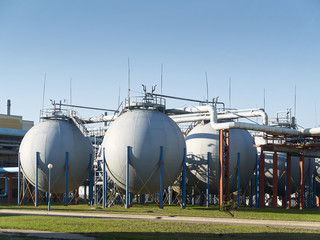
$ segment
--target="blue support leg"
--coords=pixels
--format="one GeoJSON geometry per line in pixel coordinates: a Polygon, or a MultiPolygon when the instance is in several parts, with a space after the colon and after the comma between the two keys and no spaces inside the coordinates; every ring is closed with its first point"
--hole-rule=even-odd
{"type": "Polygon", "coordinates": [[[103,148],[103,164],[102,162],[103,168],[103,179],[102,194],[102,208],[105,208],[106,206],[106,176],[105,163],[106,165],[105,158],[105,148],[103,148]]]}
{"type": "Polygon", "coordinates": [[[64,205],[67,206],[68,204],[68,199],[69,201],[68,196],[68,172],[69,168],[68,163],[69,156],[69,152],[66,152],[65,167],[65,172],[66,170],[65,175],[65,197],[64,201],[65,199],[64,205]]]}
{"type": "Polygon", "coordinates": [[[89,169],[89,205],[92,206],[93,204],[93,186],[92,175],[93,167],[92,158],[92,154],[90,154],[89,169]]]}
{"type": "Polygon", "coordinates": [[[240,205],[240,154],[238,151],[237,156],[237,207],[241,206],[240,205]]]}
{"type": "Polygon", "coordinates": [[[209,164],[210,152],[207,152],[207,161],[206,176],[206,207],[209,207],[209,164]]]}
{"type": "Polygon", "coordinates": [[[313,206],[315,209],[316,205],[316,176],[317,172],[315,167],[313,175],[313,206]]]}
{"type": "Polygon", "coordinates": [[[253,177],[252,175],[250,182],[250,192],[249,203],[250,207],[253,207],[253,177]]]}
{"type": "Polygon", "coordinates": [[[312,183],[311,179],[312,181],[311,165],[311,160],[309,157],[308,170],[308,186],[309,184],[308,189],[308,207],[311,208],[311,181],[312,183]]]}
{"type": "Polygon", "coordinates": [[[20,204],[21,200],[21,175],[20,166],[21,168],[20,159],[20,153],[18,153],[18,206],[22,205],[20,204]]]}
{"type": "Polygon", "coordinates": [[[182,208],[185,209],[186,207],[186,149],[184,148],[183,165],[182,182],[182,208]]]}
{"type": "Polygon", "coordinates": [[[163,209],[163,146],[160,146],[160,209],[163,209]]]}
{"type": "Polygon", "coordinates": [[[22,195],[23,199],[22,200],[24,206],[26,204],[26,200],[25,197],[26,199],[25,195],[26,187],[26,182],[24,174],[23,177],[23,194],[22,195]]]}
{"type": "Polygon", "coordinates": [[[256,155],[256,208],[260,208],[260,203],[259,205],[260,201],[260,164],[259,157],[260,156],[256,155]]]}
{"type": "Polygon", "coordinates": [[[40,153],[38,152],[36,152],[36,156],[35,169],[35,207],[39,206],[38,205],[38,168],[40,156],[40,153]]]}
{"type": "Polygon", "coordinates": [[[127,146],[127,153],[126,170],[126,208],[129,208],[130,206],[130,199],[128,198],[130,198],[129,194],[130,196],[129,189],[129,172],[130,156],[130,148],[131,147],[127,146]]]}
{"type": "Polygon", "coordinates": [[[246,186],[245,184],[243,189],[244,193],[243,200],[244,207],[246,207],[246,186]]]}
{"type": "Polygon", "coordinates": [[[50,201],[51,197],[51,168],[49,168],[49,185],[48,200],[48,211],[50,211],[51,205],[51,199],[50,201]]]}

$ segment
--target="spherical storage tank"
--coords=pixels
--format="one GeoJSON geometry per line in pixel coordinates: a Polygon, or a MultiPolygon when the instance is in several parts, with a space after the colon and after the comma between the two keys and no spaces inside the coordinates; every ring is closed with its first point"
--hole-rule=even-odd
{"type": "Polygon", "coordinates": [[[160,191],[160,169],[159,165],[160,155],[160,146],[163,146],[163,184],[165,188],[172,184],[177,177],[181,170],[185,145],[185,141],[181,131],[174,121],[161,112],[155,110],[143,109],[135,109],[127,112],[118,117],[112,124],[106,133],[102,145],[105,150],[105,155],[107,166],[108,176],[119,186],[124,189],[126,188],[126,174],[127,148],[129,145],[129,157],[130,161],[129,170],[129,190],[133,193],[155,193],[160,191]]]}
{"type": "Polygon", "coordinates": [[[88,173],[90,161],[90,153],[92,156],[93,150],[89,138],[85,137],[72,120],[65,118],[67,119],[52,119],[41,122],[29,130],[23,139],[20,146],[20,157],[22,169],[25,176],[32,185],[35,185],[35,177],[36,153],[39,152],[38,169],[38,187],[41,191],[46,192],[48,191],[48,165],[50,162],[53,166],[51,174],[51,193],[65,193],[66,169],[65,170],[66,157],[66,152],[68,152],[68,191],[71,191],[78,187],[85,180],[88,173]]]}
{"type": "MultiPolygon", "coordinates": [[[[210,168],[209,183],[209,193],[218,194],[219,188],[219,131],[213,129],[210,123],[205,124],[201,123],[191,130],[186,138],[187,154],[187,165],[191,172],[191,176],[188,177],[188,185],[196,185],[200,190],[204,190],[206,186],[207,153],[210,152],[210,157],[209,164],[210,168]]],[[[230,188],[230,192],[236,191],[237,187],[236,168],[238,151],[240,154],[240,182],[241,186],[248,183],[250,178],[252,175],[255,167],[256,159],[256,150],[253,146],[254,141],[248,131],[237,129],[229,129],[230,137],[229,162],[230,188]]]]}

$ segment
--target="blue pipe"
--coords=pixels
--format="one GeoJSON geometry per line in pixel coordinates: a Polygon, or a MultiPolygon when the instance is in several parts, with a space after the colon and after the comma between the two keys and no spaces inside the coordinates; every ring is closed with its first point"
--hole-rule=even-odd
{"type": "Polygon", "coordinates": [[[65,203],[64,203],[66,207],[68,204],[68,164],[69,152],[66,152],[65,166],[66,170],[65,181],[65,203]]]}
{"type": "Polygon", "coordinates": [[[38,205],[38,166],[40,157],[40,153],[38,152],[36,152],[36,156],[35,171],[35,207],[39,206],[38,205]]]}
{"type": "Polygon", "coordinates": [[[207,152],[207,162],[206,177],[206,207],[209,207],[209,164],[210,152],[207,152]]]}
{"type": "Polygon", "coordinates": [[[163,146],[160,146],[160,209],[163,209],[163,146]]]}
{"type": "Polygon", "coordinates": [[[130,203],[129,184],[129,171],[130,155],[130,146],[127,146],[127,153],[126,170],[126,208],[129,208],[130,203]]]}
{"type": "Polygon", "coordinates": [[[8,195],[8,181],[6,176],[5,178],[5,193],[0,195],[0,197],[7,197],[8,195]]]}

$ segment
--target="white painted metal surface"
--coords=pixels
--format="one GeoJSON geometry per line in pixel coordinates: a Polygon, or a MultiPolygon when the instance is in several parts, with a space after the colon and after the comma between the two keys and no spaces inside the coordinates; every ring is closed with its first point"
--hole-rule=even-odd
{"type": "Polygon", "coordinates": [[[71,191],[81,185],[87,176],[90,158],[90,156],[93,152],[91,143],[88,138],[85,137],[71,120],[47,120],[36,125],[31,129],[28,132],[23,139],[19,150],[22,168],[22,170],[28,180],[35,186],[35,172],[36,152],[40,152],[39,169],[39,175],[38,186],[40,190],[46,192],[48,189],[48,164],[52,164],[52,193],[63,193],[65,190],[65,166],[66,152],[69,152],[68,166],[69,166],[68,190],[71,191]]]}
{"type": "MultiPolygon", "coordinates": [[[[210,193],[218,194],[219,185],[219,132],[213,129],[210,123],[206,124],[199,124],[190,132],[186,138],[187,152],[187,165],[196,179],[192,180],[189,177],[188,185],[196,184],[198,188],[205,190],[206,184],[206,171],[207,151],[211,154],[209,165],[210,165],[210,193]]],[[[230,192],[236,191],[237,185],[236,173],[237,157],[237,153],[240,152],[240,181],[242,186],[248,182],[254,171],[256,158],[256,150],[253,146],[253,139],[249,133],[244,130],[232,129],[230,132],[230,157],[229,162],[230,184],[230,192]]]]}
{"type": "Polygon", "coordinates": [[[181,131],[174,121],[164,114],[158,111],[150,110],[133,110],[125,113],[116,119],[111,125],[106,133],[102,145],[105,149],[105,155],[108,166],[108,174],[116,184],[125,190],[126,173],[127,146],[131,146],[130,157],[130,191],[134,193],[152,193],[159,192],[160,186],[160,170],[159,166],[160,154],[160,146],[163,146],[164,178],[164,188],[168,187],[177,177],[180,172],[183,159],[183,153],[185,146],[185,141],[181,131]]]}

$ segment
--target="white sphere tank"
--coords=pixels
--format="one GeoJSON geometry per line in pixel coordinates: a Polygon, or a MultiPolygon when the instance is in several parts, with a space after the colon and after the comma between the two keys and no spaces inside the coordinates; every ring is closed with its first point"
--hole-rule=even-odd
{"type": "MultiPolygon", "coordinates": [[[[206,186],[206,175],[207,153],[208,151],[210,154],[210,159],[209,164],[210,168],[209,183],[209,193],[218,194],[219,188],[219,131],[213,129],[209,123],[205,124],[199,124],[193,129],[189,133],[186,138],[187,154],[187,165],[193,175],[191,181],[189,176],[188,182],[189,181],[188,185],[196,184],[200,190],[204,190],[206,186]]],[[[256,160],[256,150],[253,146],[254,142],[252,137],[247,130],[231,129],[230,132],[229,170],[230,180],[230,192],[236,191],[237,187],[236,167],[237,165],[237,153],[240,152],[240,181],[241,187],[245,184],[247,184],[254,171],[256,160]]]]}
{"type": "Polygon", "coordinates": [[[65,168],[66,156],[66,152],[68,152],[68,191],[72,191],[83,183],[88,173],[90,161],[90,155],[94,154],[90,140],[84,136],[78,128],[71,120],[61,119],[53,119],[39,123],[30,129],[24,137],[21,143],[19,150],[22,170],[25,176],[30,183],[35,186],[35,174],[36,152],[40,153],[38,172],[38,189],[46,193],[48,190],[48,163],[53,165],[51,172],[51,193],[65,193],[65,179],[66,172],[65,168]]]}
{"type": "Polygon", "coordinates": [[[105,150],[105,156],[108,167],[107,166],[108,176],[119,186],[124,189],[126,188],[126,174],[127,146],[130,146],[129,159],[130,157],[129,178],[129,190],[133,193],[155,193],[160,191],[160,169],[159,165],[160,155],[160,146],[163,146],[163,161],[164,165],[163,176],[163,184],[165,188],[172,184],[180,172],[181,172],[185,145],[185,141],[180,129],[175,122],[166,115],[159,111],[137,109],[126,112],[115,120],[109,128],[105,135],[102,145],[105,150]]]}

